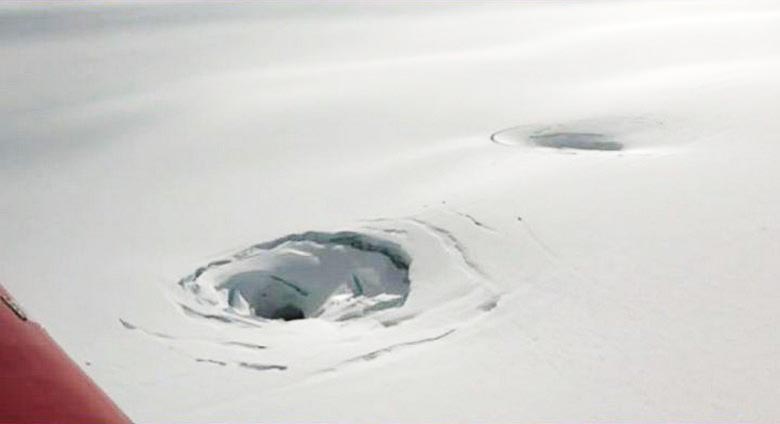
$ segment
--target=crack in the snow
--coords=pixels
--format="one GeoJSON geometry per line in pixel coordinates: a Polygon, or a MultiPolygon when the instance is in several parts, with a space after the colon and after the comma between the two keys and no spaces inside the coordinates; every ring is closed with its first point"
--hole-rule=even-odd
{"type": "Polygon", "coordinates": [[[450,335],[456,331],[455,329],[451,329],[441,334],[433,337],[425,338],[408,342],[405,342],[392,345],[349,359],[343,362],[343,364],[361,361],[368,361],[373,360],[385,354],[393,352],[393,351],[407,347],[423,344],[440,340],[450,335]]]}
{"type": "Polygon", "coordinates": [[[481,267],[481,266],[471,259],[467,249],[457,237],[448,230],[418,218],[410,218],[409,220],[430,230],[437,234],[448,242],[447,244],[454,250],[468,268],[480,276],[484,277],[487,275],[481,267]]]}

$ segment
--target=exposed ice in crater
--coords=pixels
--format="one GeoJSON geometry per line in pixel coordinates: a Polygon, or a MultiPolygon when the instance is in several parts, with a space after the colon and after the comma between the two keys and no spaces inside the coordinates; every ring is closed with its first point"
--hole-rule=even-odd
{"type": "Polygon", "coordinates": [[[315,317],[334,320],[350,319],[374,311],[402,305],[409,294],[410,284],[408,273],[411,259],[402,248],[393,242],[354,232],[325,233],[319,232],[307,232],[256,245],[242,251],[229,258],[212,262],[180,281],[180,285],[191,293],[198,302],[222,307],[235,313],[271,319],[292,320],[315,317]]]}
{"type": "Polygon", "coordinates": [[[664,142],[664,123],[661,119],[645,116],[637,117],[609,117],[548,124],[530,124],[504,129],[491,135],[491,140],[498,144],[510,146],[528,146],[561,149],[568,149],[598,151],[621,151],[625,149],[635,150],[642,147],[657,146],[664,142]]]}
{"type": "Polygon", "coordinates": [[[500,144],[511,145],[529,144],[535,146],[562,149],[616,151],[624,149],[624,144],[616,140],[616,137],[612,134],[590,131],[582,131],[563,129],[554,129],[550,128],[532,129],[525,127],[518,127],[494,133],[491,137],[493,141],[500,144]]]}
{"type": "Polygon", "coordinates": [[[586,150],[598,150],[611,151],[623,149],[623,144],[614,140],[612,136],[606,134],[583,132],[552,132],[548,133],[533,134],[528,137],[531,142],[539,146],[557,148],[566,148],[586,150]]]}

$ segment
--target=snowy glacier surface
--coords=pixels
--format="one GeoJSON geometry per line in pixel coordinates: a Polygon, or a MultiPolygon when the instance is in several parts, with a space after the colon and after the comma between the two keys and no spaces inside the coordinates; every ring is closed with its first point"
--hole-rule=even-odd
{"type": "Polygon", "coordinates": [[[135,422],[421,423],[514,422],[777,422],[780,418],[780,118],[780,3],[773,1],[592,1],[418,2],[2,2],[0,12],[0,281],[135,422]]]}

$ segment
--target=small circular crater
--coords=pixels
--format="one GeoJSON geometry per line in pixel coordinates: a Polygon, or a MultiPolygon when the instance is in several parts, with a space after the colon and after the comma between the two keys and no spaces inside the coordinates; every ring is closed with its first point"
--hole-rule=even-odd
{"type": "Polygon", "coordinates": [[[221,307],[225,312],[268,319],[290,321],[316,317],[338,321],[359,317],[371,312],[403,305],[410,292],[409,268],[411,263],[409,255],[398,245],[390,241],[356,232],[325,233],[321,232],[309,232],[301,234],[294,234],[269,242],[255,245],[230,257],[211,262],[178,282],[198,303],[221,307]]]}
{"type": "Polygon", "coordinates": [[[623,144],[614,140],[612,136],[606,134],[587,132],[551,132],[547,133],[533,134],[528,137],[531,142],[539,146],[557,148],[565,148],[585,150],[592,150],[615,151],[623,149],[623,144]]]}
{"type": "Polygon", "coordinates": [[[595,119],[590,119],[543,125],[523,125],[502,130],[491,135],[491,140],[498,144],[510,146],[519,146],[596,151],[621,151],[630,147],[634,149],[641,146],[657,145],[662,136],[663,122],[659,120],[641,116],[639,117],[615,117],[595,119]]]}
{"type": "Polygon", "coordinates": [[[509,145],[516,145],[527,144],[533,146],[561,149],[616,151],[622,150],[625,146],[612,134],[593,131],[579,131],[575,128],[555,127],[516,127],[494,133],[490,139],[498,144],[509,145]]]}

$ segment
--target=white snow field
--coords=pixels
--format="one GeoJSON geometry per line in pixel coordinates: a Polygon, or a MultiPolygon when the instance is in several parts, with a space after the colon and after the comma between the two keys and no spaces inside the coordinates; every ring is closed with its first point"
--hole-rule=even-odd
{"type": "Polygon", "coordinates": [[[780,37],[780,1],[591,1],[411,2],[33,2],[0,5],[0,280],[86,371],[138,423],[338,423],[681,422],[780,422],[780,37]]]}

